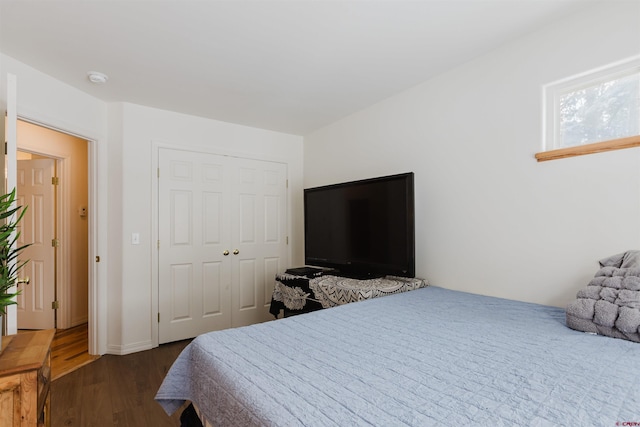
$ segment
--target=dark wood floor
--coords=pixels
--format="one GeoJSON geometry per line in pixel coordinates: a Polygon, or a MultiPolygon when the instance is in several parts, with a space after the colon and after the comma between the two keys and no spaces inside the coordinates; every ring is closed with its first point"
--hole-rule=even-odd
{"type": "Polygon", "coordinates": [[[180,410],[171,417],[167,416],[162,409],[153,399],[157,390],[170,366],[189,341],[188,340],[162,345],[158,348],[123,356],[106,355],[91,363],[53,381],[51,387],[51,427],[74,426],[90,427],[123,426],[150,427],[179,426],[180,410]]]}

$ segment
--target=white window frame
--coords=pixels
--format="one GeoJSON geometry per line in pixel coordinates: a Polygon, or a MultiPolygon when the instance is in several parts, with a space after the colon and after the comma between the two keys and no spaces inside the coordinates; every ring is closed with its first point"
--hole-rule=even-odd
{"type": "MultiPolygon", "coordinates": [[[[543,152],[565,150],[569,150],[573,148],[590,146],[591,144],[578,145],[570,147],[561,148],[557,147],[556,142],[559,138],[559,113],[558,109],[559,101],[559,97],[568,92],[591,86],[603,81],[610,80],[638,73],[640,73],[640,55],[638,55],[603,67],[556,81],[543,86],[543,152]]],[[[579,154],[587,154],[585,151],[579,154]]]]}

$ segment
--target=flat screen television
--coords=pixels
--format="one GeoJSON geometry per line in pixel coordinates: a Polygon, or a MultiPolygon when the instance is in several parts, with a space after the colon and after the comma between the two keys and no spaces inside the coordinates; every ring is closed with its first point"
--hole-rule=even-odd
{"type": "Polygon", "coordinates": [[[362,278],[389,276],[415,277],[414,177],[414,173],[406,173],[312,188],[304,189],[305,265],[336,269],[339,275],[362,278]]]}

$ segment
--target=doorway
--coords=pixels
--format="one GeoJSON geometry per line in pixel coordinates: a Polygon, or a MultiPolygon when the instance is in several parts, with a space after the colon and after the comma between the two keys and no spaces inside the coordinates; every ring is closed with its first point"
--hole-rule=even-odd
{"type": "MultiPolygon", "coordinates": [[[[32,162],[51,161],[54,165],[54,178],[48,182],[54,195],[54,202],[51,208],[44,210],[35,205],[39,202],[22,202],[34,204],[34,210],[43,210],[45,220],[53,220],[53,237],[37,237],[54,252],[53,265],[50,269],[43,264],[34,271],[34,275],[41,274],[42,279],[53,292],[53,300],[43,301],[41,305],[58,306],[53,315],[55,328],[61,330],[89,323],[89,230],[87,213],[89,202],[88,156],[89,142],[81,138],[18,119],[17,126],[17,145],[19,158],[28,159],[32,162]]],[[[40,222],[24,222],[23,227],[35,227],[39,230],[25,230],[25,234],[41,234],[42,228],[40,222]]],[[[22,329],[20,314],[18,312],[18,329],[22,329]]],[[[20,178],[18,178],[18,197],[20,197],[20,178]]]]}

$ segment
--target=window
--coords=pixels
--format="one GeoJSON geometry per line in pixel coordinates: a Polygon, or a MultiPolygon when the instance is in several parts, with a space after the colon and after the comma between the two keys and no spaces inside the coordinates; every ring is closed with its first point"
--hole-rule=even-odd
{"type": "Polygon", "coordinates": [[[545,152],[535,155],[540,160],[549,160],[548,156],[559,153],[564,157],[640,145],[640,56],[591,72],[548,85],[544,88],[545,126],[545,152]]]}

